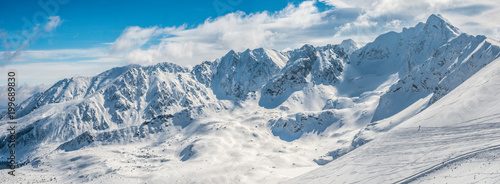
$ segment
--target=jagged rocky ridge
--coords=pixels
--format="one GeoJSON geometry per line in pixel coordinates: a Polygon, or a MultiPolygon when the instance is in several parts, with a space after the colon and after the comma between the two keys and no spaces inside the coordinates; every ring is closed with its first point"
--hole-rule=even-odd
{"type": "MultiPolygon", "coordinates": [[[[311,72],[313,65],[318,72],[314,77],[316,81],[332,84],[337,80],[347,56],[342,48],[330,45],[316,48],[306,44],[303,48],[287,52],[263,49],[248,50],[238,53],[231,51],[223,57],[213,62],[205,62],[196,66],[192,70],[170,63],[161,63],[156,65],[144,67],[133,65],[111,69],[94,77],[77,77],[61,80],[44,92],[36,94],[19,105],[16,117],[26,121],[17,135],[18,146],[27,152],[34,153],[36,149],[36,144],[44,144],[48,142],[58,144],[60,149],[73,150],[94,141],[107,142],[123,142],[142,135],[159,131],[170,125],[185,127],[189,124],[189,120],[200,118],[199,114],[208,111],[212,112],[226,108],[227,104],[223,100],[243,101],[249,93],[260,90],[277,78],[289,75],[302,79],[301,81],[292,80],[286,84],[296,86],[303,85],[307,76],[311,72]],[[299,68],[303,73],[292,73],[288,70],[281,70],[288,67],[287,62],[307,64],[309,68],[299,68]],[[42,118],[30,116],[33,111],[40,111],[49,110],[44,114],[51,114],[42,118]],[[147,126],[148,132],[140,129],[149,122],[156,122],[155,127],[147,126]],[[320,67],[324,65],[335,70],[330,71],[320,67]],[[60,108],[57,112],[51,109],[56,106],[60,108]]],[[[291,94],[295,89],[283,84],[276,84],[275,89],[291,94]]],[[[6,150],[6,145],[3,141],[0,148],[6,150]]],[[[25,155],[22,159],[29,159],[33,155],[25,155]]],[[[7,140],[4,135],[1,140],[7,140]]]]}

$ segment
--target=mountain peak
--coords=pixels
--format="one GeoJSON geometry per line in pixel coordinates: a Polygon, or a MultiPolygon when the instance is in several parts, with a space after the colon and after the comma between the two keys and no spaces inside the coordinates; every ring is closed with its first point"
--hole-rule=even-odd
{"type": "Polygon", "coordinates": [[[238,53],[235,51],[231,49],[228,53],[221,58],[221,62],[223,62],[227,60],[227,61],[231,61],[233,62],[239,58],[239,53],[238,53]]]}
{"type": "Polygon", "coordinates": [[[428,18],[426,22],[427,24],[431,23],[440,22],[445,22],[449,24],[449,23],[444,17],[439,14],[431,14],[428,18]]]}
{"type": "Polygon", "coordinates": [[[345,39],[347,40],[343,40],[341,43],[341,45],[357,45],[355,41],[351,39],[345,39]]]}
{"type": "Polygon", "coordinates": [[[232,49],[225,55],[228,56],[233,55],[237,55],[237,52],[232,49]]]}
{"type": "Polygon", "coordinates": [[[350,54],[356,50],[358,50],[360,47],[359,46],[354,40],[350,39],[345,39],[347,40],[343,40],[339,45],[339,47],[343,48],[348,54],[350,54]]]}
{"type": "Polygon", "coordinates": [[[428,18],[425,24],[425,28],[426,27],[429,29],[437,29],[443,31],[443,30],[447,30],[451,32],[452,34],[456,36],[460,34],[460,30],[454,26],[446,19],[439,14],[431,14],[428,18]]]}
{"type": "Polygon", "coordinates": [[[311,52],[315,50],[315,47],[313,45],[309,44],[305,44],[299,49],[302,50],[306,51],[311,52]]]}

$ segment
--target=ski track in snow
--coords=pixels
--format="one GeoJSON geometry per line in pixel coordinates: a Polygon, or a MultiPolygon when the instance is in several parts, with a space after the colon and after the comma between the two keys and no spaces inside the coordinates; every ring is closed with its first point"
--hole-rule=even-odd
{"type": "Polygon", "coordinates": [[[409,183],[432,172],[436,172],[434,171],[437,170],[456,162],[461,161],[478,154],[481,153],[495,150],[500,149],[500,145],[493,145],[495,146],[491,146],[477,150],[476,150],[459,155],[455,157],[442,162],[424,170],[410,176],[398,181],[394,182],[396,184],[402,184],[409,183]]]}

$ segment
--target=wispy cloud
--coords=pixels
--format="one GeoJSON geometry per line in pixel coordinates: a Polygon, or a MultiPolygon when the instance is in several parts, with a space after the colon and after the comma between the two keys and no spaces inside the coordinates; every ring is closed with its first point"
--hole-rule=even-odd
{"type": "Polygon", "coordinates": [[[44,29],[44,31],[48,32],[52,32],[54,30],[59,26],[60,26],[62,22],[59,16],[50,16],[49,18],[48,16],[49,22],[45,24],[44,29]]]}
{"type": "MultiPolygon", "coordinates": [[[[22,55],[10,61],[17,62],[33,62],[56,61],[71,61],[84,59],[91,58],[103,58],[112,57],[107,53],[107,48],[101,47],[102,48],[79,49],[69,49],[47,50],[28,50],[24,51],[22,55]]],[[[5,52],[0,52],[0,54],[5,54],[5,52]]]]}
{"type": "Polygon", "coordinates": [[[145,44],[153,38],[159,35],[164,35],[176,30],[177,28],[173,27],[171,28],[160,28],[156,26],[147,28],[143,28],[136,26],[132,26],[126,28],[118,38],[111,44],[110,51],[112,53],[119,53],[128,52],[134,49],[139,48],[145,44]]]}
{"type": "Polygon", "coordinates": [[[6,32],[0,33],[0,37],[3,41],[4,46],[6,51],[2,53],[3,58],[3,62],[0,63],[0,65],[4,65],[8,62],[16,60],[20,56],[22,52],[28,48],[30,44],[34,43],[44,32],[47,33],[54,31],[57,27],[61,25],[62,21],[59,16],[51,16],[46,19],[50,20],[42,26],[44,30],[40,29],[41,25],[36,25],[31,29],[32,33],[27,37],[23,39],[21,36],[17,35],[19,37],[16,39],[21,39],[20,45],[13,45],[7,41],[9,36],[6,32]],[[10,51],[11,47],[16,49],[14,51],[10,51]]]}

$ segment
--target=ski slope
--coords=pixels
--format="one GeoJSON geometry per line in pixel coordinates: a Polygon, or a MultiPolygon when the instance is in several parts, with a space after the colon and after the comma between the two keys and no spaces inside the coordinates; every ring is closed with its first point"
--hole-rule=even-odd
{"type": "MultiPolygon", "coordinates": [[[[398,184],[403,183],[408,183],[427,175],[432,172],[443,168],[448,167],[453,164],[458,165],[455,163],[459,162],[464,161],[464,160],[477,157],[477,155],[487,153],[492,153],[497,154],[500,149],[500,145],[495,145],[493,146],[492,146],[469,152],[459,155],[455,157],[434,165],[431,167],[419,172],[412,175],[396,182],[394,183],[398,184]]],[[[488,162],[488,165],[491,165],[491,162],[488,162]]],[[[453,171],[453,169],[450,170],[453,171]]],[[[455,169],[457,168],[456,166],[455,169]]],[[[475,180],[475,175],[474,178],[475,180]]]]}
{"type": "Polygon", "coordinates": [[[500,132],[500,101],[498,97],[500,89],[500,61],[498,59],[485,67],[443,98],[420,113],[397,126],[391,130],[378,136],[374,140],[328,164],[321,168],[314,170],[284,183],[406,183],[410,182],[423,183],[480,183],[500,183],[500,160],[499,156],[500,132]]]}

